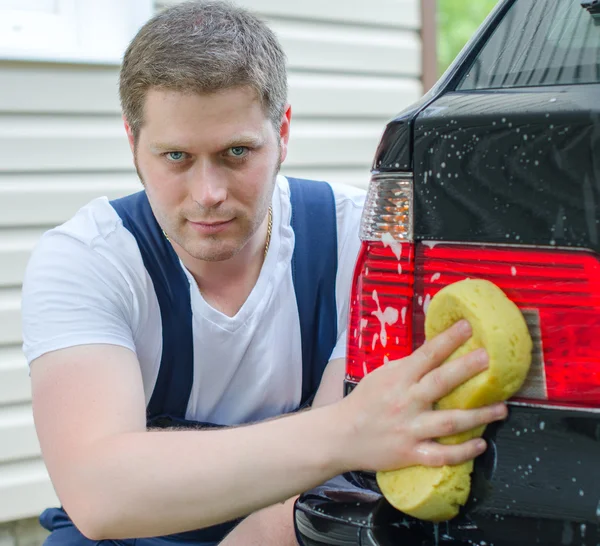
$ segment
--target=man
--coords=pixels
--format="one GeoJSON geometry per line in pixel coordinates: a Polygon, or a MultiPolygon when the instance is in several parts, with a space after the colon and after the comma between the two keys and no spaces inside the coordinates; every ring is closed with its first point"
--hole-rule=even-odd
{"type": "Polygon", "coordinates": [[[470,411],[432,412],[432,403],[487,366],[485,353],[474,353],[438,369],[439,364],[470,336],[469,324],[459,323],[403,361],[391,363],[369,375],[348,397],[342,398],[347,307],[364,195],[355,189],[283,178],[277,171],[286,158],[291,118],[283,53],[271,30],[249,13],[221,2],[190,2],[159,13],[141,29],[126,52],[121,72],[120,89],[125,127],[144,192],[116,201],[94,200],[63,225],[45,234],[31,257],[23,287],[24,350],[31,367],[34,415],[42,453],[63,509],[46,510],[41,521],[52,532],[47,544],[81,545],[105,539],[156,545],[179,540],[198,545],[295,544],[292,514],[293,501],[297,494],[350,469],[392,469],[414,464],[455,464],[479,455],[486,445],[480,439],[456,446],[442,446],[431,439],[504,418],[504,405],[470,411]],[[315,295],[307,265],[323,271],[337,263],[332,282],[315,295]],[[316,226],[322,239],[311,246],[305,237],[316,226]],[[305,308],[318,310],[305,325],[305,308]],[[322,256],[319,246],[336,250],[322,256]],[[294,411],[313,402],[310,411],[294,411]],[[321,302],[333,300],[333,311],[321,302]]]}

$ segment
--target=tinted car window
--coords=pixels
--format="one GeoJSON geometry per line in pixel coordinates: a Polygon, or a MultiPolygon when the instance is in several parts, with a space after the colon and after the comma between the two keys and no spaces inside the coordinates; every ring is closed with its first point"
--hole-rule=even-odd
{"type": "Polygon", "coordinates": [[[591,14],[582,7],[581,0],[516,0],[481,51],[467,74],[459,85],[457,90],[465,90],[595,83],[600,82],[600,18],[591,14]]]}

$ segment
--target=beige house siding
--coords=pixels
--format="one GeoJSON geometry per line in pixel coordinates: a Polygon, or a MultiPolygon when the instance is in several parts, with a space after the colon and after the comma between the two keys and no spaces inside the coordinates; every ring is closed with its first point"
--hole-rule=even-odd
{"type": "MultiPolygon", "coordinates": [[[[112,198],[139,189],[121,122],[117,93],[118,67],[111,66],[0,61],[0,523],[37,515],[45,507],[57,502],[39,453],[31,412],[28,371],[20,349],[20,286],[28,255],[42,232],[65,220],[90,199],[104,194],[112,198]]],[[[289,59],[290,98],[293,108],[292,136],[284,173],[367,186],[370,163],[386,120],[421,95],[421,45],[419,35],[419,0],[378,0],[355,2],[336,0],[244,0],[240,3],[255,10],[271,24],[283,43],[289,59]]],[[[175,3],[163,0],[157,8],[175,3]]]]}

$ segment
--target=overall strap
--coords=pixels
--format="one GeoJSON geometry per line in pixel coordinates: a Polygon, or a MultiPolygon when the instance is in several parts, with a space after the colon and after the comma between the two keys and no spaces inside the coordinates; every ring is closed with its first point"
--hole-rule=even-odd
{"type": "Polygon", "coordinates": [[[142,191],[110,202],[121,219],[125,228],[134,236],[140,251],[144,265],[152,281],[158,301],[162,321],[163,343],[161,360],[156,384],[147,408],[149,421],[165,414],[173,418],[184,419],[193,381],[193,348],[192,315],[189,282],[182,268],[178,257],[156,220],[149,203],[146,193],[142,191]]]}
{"type": "Polygon", "coordinates": [[[335,198],[331,187],[328,183],[292,178],[288,178],[290,188],[291,210],[291,223],[295,236],[295,246],[292,261],[292,273],[300,321],[303,369],[301,406],[310,403],[318,387],[324,370],[337,341],[337,312],[335,292],[337,268],[337,226],[335,198]]]}

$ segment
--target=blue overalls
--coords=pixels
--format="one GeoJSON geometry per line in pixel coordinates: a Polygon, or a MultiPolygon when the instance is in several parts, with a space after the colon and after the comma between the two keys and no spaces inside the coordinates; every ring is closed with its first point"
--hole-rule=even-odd
{"type": "MultiPolygon", "coordinates": [[[[186,421],[185,416],[193,380],[193,348],[192,317],[189,283],[181,267],[179,259],[156,221],[144,191],[110,202],[136,240],[146,269],[151,277],[160,307],[163,340],[161,361],[156,384],[147,408],[147,427],[216,426],[211,424],[186,421]]],[[[292,273],[300,320],[303,369],[301,407],[309,405],[318,387],[324,370],[337,339],[337,315],[335,295],[335,286],[337,267],[337,233],[335,200],[331,187],[326,183],[289,178],[291,196],[292,226],[295,236],[295,246],[292,262],[292,273]]],[[[161,537],[112,541],[105,542],[130,546],[172,546],[174,541],[191,546],[215,546],[241,519],[199,530],[161,537]]],[[[93,546],[96,542],[85,538],[73,524],[62,507],[45,510],[40,517],[41,526],[52,532],[44,546],[93,546]]]]}

